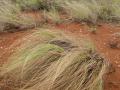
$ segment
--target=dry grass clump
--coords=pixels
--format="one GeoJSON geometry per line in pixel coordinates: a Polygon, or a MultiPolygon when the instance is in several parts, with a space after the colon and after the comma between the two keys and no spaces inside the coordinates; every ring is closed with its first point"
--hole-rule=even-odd
{"type": "Polygon", "coordinates": [[[20,6],[21,10],[26,11],[30,11],[43,10],[49,10],[53,7],[56,7],[56,2],[55,4],[56,0],[14,0],[15,3],[19,6],[20,6]]]}
{"type": "Polygon", "coordinates": [[[14,0],[14,1],[21,9],[22,10],[28,10],[26,11],[30,10],[28,11],[34,10],[38,10],[40,6],[40,2],[43,0],[14,0]]]}
{"type": "Polygon", "coordinates": [[[1,0],[0,3],[0,31],[2,31],[7,30],[5,31],[9,30],[13,30],[14,32],[14,29],[19,29],[17,30],[22,29],[32,26],[35,26],[35,24],[33,20],[31,19],[29,18],[31,17],[26,17],[21,15],[20,8],[13,3],[9,0],[1,0]]]}
{"type": "Polygon", "coordinates": [[[117,12],[119,12],[119,9],[115,8],[120,6],[120,0],[118,3],[117,0],[107,0],[101,1],[103,0],[99,1],[99,2],[101,6],[101,12],[99,16],[99,18],[103,20],[103,21],[107,21],[120,20],[119,15],[118,17],[117,12]]]}
{"type": "Polygon", "coordinates": [[[52,21],[56,23],[58,23],[62,22],[66,20],[68,21],[70,20],[80,22],[82,21],[95,24],[100,21],[107,21],[111,22],[115,21],[119,22],[120,20],[120,8],[119,10],[120,5],[120,1],[114,0],[76,0],[63,0],[65,1],[59,0],[1,0],[0,3],[0,31],[11,31],[24,29],[28,28],[32,28],[36,26],[36,25],[40,25],[40,22],[36,22],[30,17],[23,15],[21,15],[22,11],[30,11],[41,10],[44,12],[45,12],[43,17],[48,20],[45,21],[52,21]],[[61,13],[66,15],[67,17],[60,15],[61,13]]]}
{"type": "Polygon", "coordinates": [[[119,10],[120,10],[118,7],[120,6],[120,2],[118,1],[117,3],[117,0],[116,1],[114,0],[98,0],[100,1],[96,0],[72,0],[70,1],[66,0],[62,5],[63,8],[67,10],[65,11],[69,12],[67,13],[70,14],[73,19],[80,21],[89,21],[93,23],[95,23],[100,20],[106,21],[115,20],[115,19],[120,20],[119,16],[120,16],[119,10]]]}
{"type": "Polygon", "coordinates": [[[57,24],[61,22],[62,21],[60,17],[59,12],[54,8],[48,11],[45,11],[44,16],[44,17],[48,22],[52,22],[57,24]]]}
{"type": "Polygon", "coordinates": [[[42,0],[42,3],[44,3],[44,6],[41,5],[41,4],[38,6],[47,7],[43,9],[49,8],[47,9],[48,11],[51,10],[53,8],[57,9],[56,12],[60,11],[60,12],[62,11],[63,13],[63,11],[67,13],[70,17],[71,16],[72,19],[76,21],[88,21],[86,22],[90,21],[91,23],[95,23],[100,20],[105,21],[119,21],[120,19],[120,8],[119,10],[120,5],[120,1],[116,0],[63,0],[65,1],[57,0],[42,0]]]}
{"type": "Polygon", "coordinates": [[[4,83],[0,86],[2,89],[5,88],[12,90],[62,90],[103,90],[103,85],[102,78],[105,72],[106,72],[107,62],[100,56],[93,51],[88,44],[83,43],[83,41],[78,43],[78,42],[72,39],[61,33],[61,34],[54,33],[54,31],[45,30],[43,29],[25,37],[18,42],[17,40],[11,47],[12,47],[16,46],[15,51],[9,58],[7,62],[0,68],[0,83],[4,83]],[[40,37],[39,40],[35,37],[40,37]],[[29,41],[25,40],[29,38],[29,41]],[[21,41],[22,40],[24,40],[24,43],[21,41]],[[65,47],[70,47],[68,48],[70,49],[66,48],[65,47]],[[63,40],[62,38],[64,38],[64,42],[63,40]]]}
{"type": "MultiPolygon", "coordinates": [[[[27,50],[25,49],[29,49],[37,45],[38,44],[48,42],[57,36],[59,36],[59,34],[51,31],[47,29],[42,30],[44,29],[38,29],[36,30],[40,30],[32,33],[29,33],[29,34],[23,37],[21,37],[21,38],[16,40],[15,43],[11,44],[8,48],[10,50],[14,51],[15,50],[17,52],[21,52],[22,55],[22,51],[27,50]]],[[[0,57],[4,57],[4,54],[10,52],[6,50],[7,51],[3,52],[0,53],[0,57]]]]}
{"type": "Polygon", "coordinates": [[[77,1],[78,0],[74,1],[73,0],[71,1],[66,1],[63,6],[63,9],[64,7],[67,12],[71,17],[72,18],[77,21],[81,21],[86,20],[90,21],[91,20],[96,21],[97,17],[97,13],[99,12],[99,8],[97,3],[96,2],[80,1],[81,0],[77,1]]]}
{"type": "MultiPolygon", "coordinates": [[[[32,8],[33,10],[35,6],[36,7],[38,11],[39,10],[43,9],[41,10],[51,11],[52,8],[56,9],[56,13],[60,11],[60,12],[62,11],[63,13],[63,11],[67,13],[74,21],[85,21],[89,22],[88,21],[92,23],[95,23],[100,20],[105,21],[119,21],[120,19],[120,8],[119,10],[120,5],[120,1],[116,0],[63,0],[65,1],[57,0],[31,0],[27,1],[29,0],[22,2],[24,1],[18,0],[23,6],[25,3],[26,1],[26,4],[31,4],[29,5],[25,5],[27,7],[31,9],[32,5],[34,7],[32,8]]],[[[54,15],[53,21],[56,17],[56,19],[58,18],[57,15],[58,17],[57,13],[56,16],[54,15]]]]}

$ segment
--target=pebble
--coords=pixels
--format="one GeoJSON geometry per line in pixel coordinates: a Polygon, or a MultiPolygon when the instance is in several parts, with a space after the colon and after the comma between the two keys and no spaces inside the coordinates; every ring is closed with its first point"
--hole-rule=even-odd
{"type": "Polygon", "coordinates": [[[120,62],[116,61],[114,62],[117,64],[120,62]]]}
{"type": "Polygon", "coordinates": [[[117,66],[120,68],[120,65],[117,66]]]}

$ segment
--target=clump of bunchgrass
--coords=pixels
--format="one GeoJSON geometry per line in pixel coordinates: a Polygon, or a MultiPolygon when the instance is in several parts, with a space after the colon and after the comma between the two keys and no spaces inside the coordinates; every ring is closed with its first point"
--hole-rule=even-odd
{"type": "Polygon", "coordinates": [[[42,2],[42,0],[15,0],[15,2],[21,9],[22,10],[27,11],[38,10],[40,6],[40,2],[42,2]]]}
{"type": "Polygon", "coordinates": [[[72,38],[72,39],[61,33],[61,34],[56,35],[51,33],[55,31],[43,30],[45,29],[43,29],[25,37],[25,39],[23,36],[24,43],[20,40],[15,41],[11,47],[14,47],[15,51],[8,59],[8,60],[5,64],[4,63],[0,69],[0,78],[1,78],[0,82],[4,81],[4,82],[1,88],[5,88],[9,87],[13,90],[40,90],[38,89],[47,90],[62,90],[60,89],[67,90],[69,89],[74,90],[103,90],[103,85],[102,78],[106,71],[106,68],[108,63],[98,54],[94,51],[92,44],[86,44],[88,41],[85,42],[83,39],[78,41],[72,38]],[[76,46],[77,47],[70,47],[68,51],[68,49],[64,49],[65,44],[69,43],[69,42],[76,46]],[[63,37],[65,39],[63,40],[67,40],[67,42],[62,40],[63,37]],[[10,84],[6,82],[11,81],[10,84]],[[25,40],[29,38],[29,41],[25,40]],[[50,36],[52,38],[47,38],[50,36]],[[53,41],[57,41],[55,42],[53,44],[53,41]],[[43,36],[42,32],[43,33],[45,34],[43,36]],[[40,38],[38,40],[37,36],[38,37],[40,38]],[[18,42],[18,47],[17,45],[18,42]]]}
{"type": "Polygon", "coordinates": [[[84,4],[77,1],[74,1],[70,2],[66,2],[64,7],[68,10],[68,12],[71,16],[71,18],[78,20],[82,20],[87,19],[90,17],[88,16],[92,14],[92,13],[90,9],[88,8],[90,7],[88,7],[84,4]]]}
{"type": "Polygon", "coordinates": [[[120,12],[119,5],[120,7],[120,2],[116,0],[98,0],[100,1],[96,0],[63,0],[65,1],[57,0],[24,0],[26,1],[22,0],[16,0],[17,5],[21,7],[20,8],[24,9],[25,11],[34,10],[44,10],[50,12],[45,14],[49,14],[51,15],[47,15],[54,20],[52,21],[56,20],[55,21],[59,19],[58,16],[58,12],[65,12],[70,18],[71,16],[70,20],[76,21],[79,22],[83,21],[88,22],[94,23],[94,24],[99,21],[99,20],[112,22],[113,21],[120,21],[120,12]],[[52,9],[54,8],[55,10],[52,9]]]}
{"type": "Polygon", "coordinates": [[[73,20],[78,21],[84,21],[94,23],[94,24],[100,20],[105,21],[112,21],[116,20],[119,21],[119,15],[120,17],[119,13],[120,9],[118,7],[120,6],[120,2],[116,0],[101,0],[103,1],[99,0],[101,1],[95,0],[66,0],[62,1],[58,0],[56,2],[60,9],[61,7],[63,12],[64,11],[68,13],[68,15],[70,15],[73,20]]]}
{"type": "Polygon", "coordinates": [[[17,30],[27,27],[28,28],[32,26],[34,27],[35,25],[34,21],[28,17],[22,16],[20,10],[18,6],[17,6],[9,0],[1,0],[0,3],[0,23],[2,26],[1,30],[0,31],[12,29],[14,30],[15,29],[19,29],[17,30]]]}
{"type": "Polygon", "coordinates": [[[26,11],[30,11],[43,10],[47,10],[47,11],[51,9],[53,7],[55,7],[56,9],[57,5],[55,0],[15,0],[14,2],[22,9],[20,10],[26,11]]]}

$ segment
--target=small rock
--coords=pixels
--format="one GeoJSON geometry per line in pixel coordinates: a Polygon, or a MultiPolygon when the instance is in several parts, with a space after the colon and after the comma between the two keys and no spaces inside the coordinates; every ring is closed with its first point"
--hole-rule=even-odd
{"type": "Polygon", "coordinates": [[[120,68],[120,65],[117,66],[120,68]]]}
{"type": "Polygon", "coordinates": [[[114,62],[117,64],[120,62],[116,61],[114,62]]]}
{"type": "Polygon", "coordinates": [[[120,49],[120,32],[112,34],[110,40],[108,42],[109,47],[110,45],[110,48],[115,48],[113,49],[117,48],[115,49],[120,49]]]}
{"type": "Polygon", "coordinates": [[[110,74],[115,72],[116,71],[114,66],[111,64],[110,63],[107,74],[110,74]]]}
{"type": "Polygon", "coordinates": [[[69,49],[77,47],[77,46],[72,45],[71,41],[67,40],[54,40],[49,43],[51,44],[58,45],[59,46],[65,49],[65,50],[69,50],[69,49]]]}

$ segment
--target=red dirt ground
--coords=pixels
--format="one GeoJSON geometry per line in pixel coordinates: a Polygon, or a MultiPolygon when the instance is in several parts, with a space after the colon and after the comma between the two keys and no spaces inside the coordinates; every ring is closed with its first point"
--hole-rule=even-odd
{"type": "Polygon", "coordinates": [[[31,33],[33,31],[19,31],[21,32],[9,33],[0,33],[0,66],[8,59],[6,58],[10,56],[9,55],[14,51],[11,47],[10,49],[10,44],[11,46],[13,42],[14,44],[14,41],[26,35],[31,33]],[[6,53],[7,53],[7,54],[6,55],[6,53]],[[3,60],[4,60],[4,61],[3,62],[3,60]],[[1,61],[2,61],[2,62],[1,63],[1,61]]]}
{"type": "MultiPolygon", "coordinates": [[[[112,34],[120,31],[120,27],[117,27],[113,25],[109,24],[103,24],[102,26],[98,27],[98,29],[96,33],[97,34],[94,34],[88,31],[89,29],[86,25],[82,24],[74,23],[70,23],[66,24],[63,24],[57,25],[54,27],[62,30],[63,30],[67,33],[71,33],[71,35],[73,35],[77,37],[81,37],[79,36],[83,35],[91,39],[95,44],[98,52],[102,54],[106,59],[107,61],[108,59],[111,64],[112,62],[113,67],[115,70],[115,71],[110,73],[105,76],[105,90],[120,90],[120,75],[119,77],[120,73],[120,49],[114,49],[109,47],[108,42],[110,39],[111,41],[111,36],[112,34]]],[[[20,38],[28,34],[29,33],[31,33],[31,31],[20,31],[22,32],[8,33],[0,33],[0,55],[4,52],[8,52],[8,55],[4,55],[4,61],[6,58],[7,60],[7,58],[12,51],[12,49],[10,52],[9,45],[10,45],[16,40],[19,38],[20,38]]],[[[0,61],[3,60],[3,58],[0,57],[0,61]]]]}

